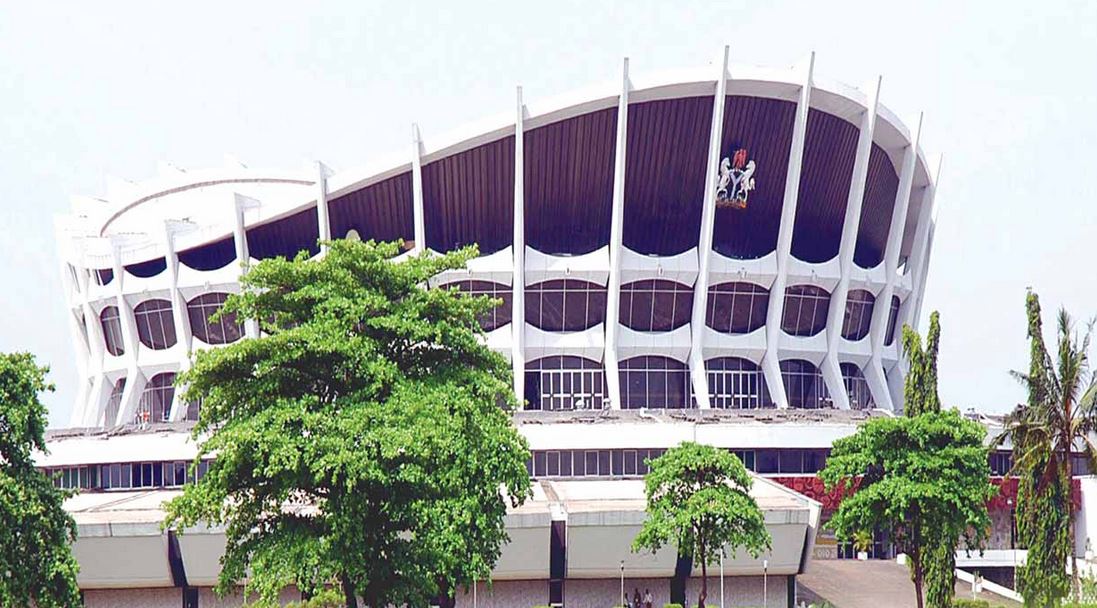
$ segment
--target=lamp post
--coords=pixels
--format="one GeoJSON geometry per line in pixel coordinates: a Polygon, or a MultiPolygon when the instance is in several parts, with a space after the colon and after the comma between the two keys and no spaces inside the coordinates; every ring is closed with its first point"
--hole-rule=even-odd
{"type": "Polygon", "coordinates": [[[720,560],[720,608],[724,608],[724,555],[721,549],[720,560]]]}
{"type": "Polygon", "coordinates": [[[764,608],[768,608],[768,559],[763,559],[763,604],[764,608]]]}
{"type": "Polygon", "coordinates": [[[623,559],[620,563],[620,603],[619,605],[623,608],[626,606],[625,601],[624,574],[625,568],[623,559]]]}

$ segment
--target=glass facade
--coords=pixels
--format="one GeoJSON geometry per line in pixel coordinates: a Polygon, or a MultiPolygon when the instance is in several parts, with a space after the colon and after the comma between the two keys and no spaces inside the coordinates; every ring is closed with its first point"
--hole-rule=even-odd
{"type": "Polygon", "coordinates": [[[119,356],[124,354],[124,343],[119,312],[117,306],[106,306],[100,313],[100,321],[104,339],[105,347],[108,353],[114,356],[119,356]]]}
{"type": "Polygon", "coordinates": [[[659,409],[678,409],[694,407],[688,366],[684,363],[670,358],[658,356],[640,356],[620,362],[619,368],[622,409],[654,408],[659,409]]]}
{"type": "Polygon", "coordinates": [[[825,329],[827,322],[830,294],[822,288],[810,285],[795,285],[786,288],[782,325],[782,329],[787,333],[794,336],[813,336],[825,329]]]}
{"type": "Polygon", "coordinates": [[[867,382],[861,370],[856,364],[848,362],[841,362],[840,369],[844,385],[850,404],[850,408],[855,410],[872,409],[876,406],[867,382]]]}
{"type": "Polygon", "coordinates": [[[621,287],[619,312],[621,323],[632,330],[646,332],[669,331],[683,326],[690,321],[692,311],[693,291],[691,287],[676,282],[664,280],[645,280],[630,283],[621,287]]]}
{"type": "Polygon", "coordinates": [[[817,409],[834,407],[831,399],[821,372],[813,363],[805,360],[792,359],[780,361],[780,369],[789,407],[801,409],[817,409]]]}
{"type": "Polygon", "coordinates": [[[114,426],[117,422],[119,409],[126,384],[126,378],[123,377],[116,381],[107,402],[105,412],[105,426],[114,426]]]}
{"type": "Polygon", "coordinates": [[[479,317],[479,322],[484,331],[492,331],[510,323],[512,318],[512,305],[513,293],[510,286],[489,281],[471,280],[463,280],[445,284],[441,287],[447,289],[456,289],[463,293],[473,296],[484,296],[503,301],[499,304],[479,317]]]}
{"type": "Polygon", "coordinates": [[[734,334],[749,333],[764,326],[766,322],[769,299],[769,292],[764,287],[751,283],[734,282],[716,285],[709,288],[706,310],[706,325],[718,332],[734,334]]]}
{"type": "Polygon", "coordinates": [[[46,468],[42,470],[52,479],[54,487],[92,491],[161,488],[175,488],[202,478],[207,472],[211,461],[205,460],[200,462],[195,469],[193,461],[155,461],[88,465],[46,468]]]}
{"type": "Polygon", "coordinates": [[[528,363],[525,372],[525,398],[527,402],[526,409],[551,411],[603,409],[606,392],[604,373],[601,363],[580,357],[570,356],[550,356],[528,363]]]}
{"type": "Polygon", "coordinates": [[[885,334],[885,345],[889,346],[894,342],[896,335],[896,326],[900,309],[901,302],[898,296],[892,296],[891,304],[889,312],[888,321],[885,334]]]}
{"type": "Polygon", "coordinates": [[[241,324],[237,323],[235,313],[226,314],[217,321],[212,321],[211,317],[223,306],[229,294],[225,293],[207,293],[198,296],[187,302],[187,311],[192,334],[204,343],[214,345],[231,343],[240,339],[244,333],[241,324]]]}
{"type": "Polygon", "coordinates": [[[763,373],[757,364],[745,359],[734,357],[708,359],[705,363],[711,407],[723,409],[755,409],[773,406],[767,387],[763,373]]]}
{"type": "Polygon", "coordinates": [[[174,383],[176,374],[172,371],[155,375],[146,384],[135,412],[134,423],[139,424],[153,422],[163,422],[170,420],[171,408],[175,392],[174,383]]]}
{"type": "Polygon", "coordinates": [[[525,295],[525,318],[527,322],[545,331],[568,332],[585,330],[604,322],[606,313],[607,291],[604,286],[580,280],[563,279],[546,281],[527,287],[525,295]]]}
{"type": "Polygon", "coordinates": [[[869,334],[875,299],[873,294],[865,290],[853,290],[848,293],[842,330],[842,337],[848,340],[855,341],[862,339],[869,334]]]}
{"type": "Polygon", "coordinates": [[[159,299],[143,301],[134,308],[134,313],[139,339],[145,346],[155,350],[162,350],[175,346],[177,339],[170,301],[159,299]]]}

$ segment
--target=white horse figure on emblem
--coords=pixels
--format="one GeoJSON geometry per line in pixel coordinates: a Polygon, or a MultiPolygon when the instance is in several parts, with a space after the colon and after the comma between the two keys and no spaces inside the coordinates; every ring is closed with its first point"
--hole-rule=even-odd
{"type": "Polygon", "coordinates": [[[745,203],[747,199],[749,192],[755,188],[755,182],[753,176],[756,166],[754,160],[749,160],[737,181],[739,187],[738,198],[745,203]]]}
{"type": "Polygon", "coordinates": [[[717,200],[723,200],[728,198],[728,193],[727,188],[732,183],[731,166],[731,161],[727,156],[721,160],[719,168],[718,185],[716,192],[716,196],[717,200]]]}

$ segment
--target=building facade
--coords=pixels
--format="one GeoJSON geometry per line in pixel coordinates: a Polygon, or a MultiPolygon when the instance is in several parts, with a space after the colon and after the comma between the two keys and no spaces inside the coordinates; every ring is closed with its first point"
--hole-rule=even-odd
{"type": "MultiPolygon", "coordinates": [[[[495,578],[533,584],[494,589],[570,606],[600,605],[621,567],[660,589],[689,587],[692,574],[671,558],[645,567],[615,549],[643,514],[636,483],[646,459],[690,437],[734,450],[762,476],[815,476],[833,439],[853,431],[859,419],[901,412],[904,369],[896,334],[919,318],[933,240],[936,175],[919,146],[920,122],[909,128],[879,101],[880,80],[863,91],[816,77],[813,57],[794,68],[775,70],[728,65],[727,50],[715,66],[654,76],[630,74],[628,60],[616,81],[548,102],[525,101],[519,88],[513,112],[434,141],[412,128],[410,152],[360,170],[333,172],[321,163],[302,171],[263,171],[232,162],[224,168],[188,172],[164,163],[157,178],[140,183],[112,181],[104,198],[80,197],[56,226],[81,386],[70,424],[107,439],[90,459],[82,437],[57,434],[42,465],[60,471],[64,484],[85,488],[86,514],[101,512],[95,493],[172,493],[190,475],[183,463],[195,455],[184,431],[201,406],[181,400],[173,382],[196,351],[258,336],[256,325],[231,319],[210,320],[251,263],[278,256],[323,255],[323,241],[342,238],[404,242],[406,255],[478,245],[480,255],[463,269],[438,276],[434,285],[498,297],[503,303],[482,320],[487,344],[512,361],[514,390],[525,404],[515,421],[534,449],[529,471],[538,481],[538,507],[511,515],[516,531],[526,522],[549,563],[522,569],[519,553],[505,551],[495,578]]],[[[747,590],[778,576],[779,597],[791,602],[794,577],[813,555],[820,503],[760,477],[756,487],[782,543],[769,558],[744,561],[728,569],[747,590]]],[[[96,588],[164,586],[199,588],[210,578],[157,577],[156,585],[124,584],[105,575],[86,584],[96,588]]],[[[140,510],[154,519],[155,503],[140,510]]]]}

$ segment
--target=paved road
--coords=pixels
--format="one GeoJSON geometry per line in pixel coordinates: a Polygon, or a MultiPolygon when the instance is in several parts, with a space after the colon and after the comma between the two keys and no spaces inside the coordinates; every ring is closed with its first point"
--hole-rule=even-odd
{"type": "MultiPolygon", "coordinates": [[[[824,600],[828,601],[837,608],[916,608],[914,592],[907,567],[888,560],[871,560],[863,562],[852,560],[813,560],[804,574],[797,577],[798,597],[809,602],[824,600]]],[[[988,600],[992,606],[1017,607],[1021,605],[998,596],[984,593],[978,597],[988,600]]],[[[957,586],[957,597],[971,598],[970,585],[961,582],[957,586]]]]}

